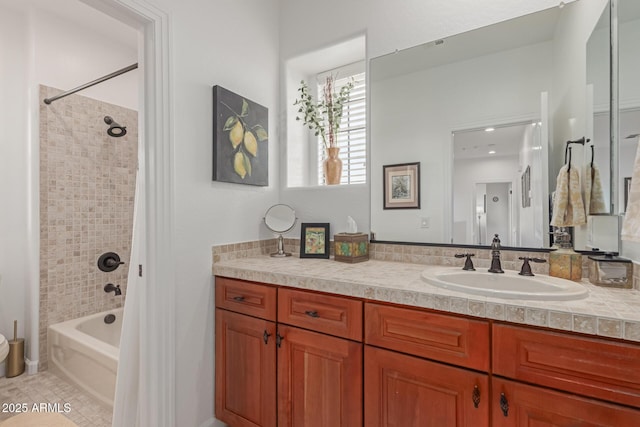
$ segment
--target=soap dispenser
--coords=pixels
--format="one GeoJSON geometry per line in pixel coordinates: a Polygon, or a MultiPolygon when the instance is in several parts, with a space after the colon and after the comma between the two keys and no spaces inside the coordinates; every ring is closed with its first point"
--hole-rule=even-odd
{"type": "Polygon", "coordinates": [[[564,226],[555,229],[554,234],[554,247],[556,250],[549,252],[549,275],[552,276],[575,281],[582,281],[582,255],[573,250],[571,242],[571,236],[564,226]]]}

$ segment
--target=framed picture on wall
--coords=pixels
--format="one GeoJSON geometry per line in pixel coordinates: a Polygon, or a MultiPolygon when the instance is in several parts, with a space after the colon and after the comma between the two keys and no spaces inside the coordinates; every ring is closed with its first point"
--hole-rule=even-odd
{"type": "Polygon", "coordinates": [[[330,252],[330,223],[302,223],[301,226],[300,253],[300,258],[329,258],[330,252]]]}
{"type": "Polygon", "coordinates": [[[213,180],[217,181],[260,186],[268,186],[268,109],[244,97],[218,86],[213,86],[213,180]]]}
{"type": "Polygon", "coordinates": [[[397,164],[383,166],[383,209],[420,209],[420,162],[413,163],[397,164]]]}

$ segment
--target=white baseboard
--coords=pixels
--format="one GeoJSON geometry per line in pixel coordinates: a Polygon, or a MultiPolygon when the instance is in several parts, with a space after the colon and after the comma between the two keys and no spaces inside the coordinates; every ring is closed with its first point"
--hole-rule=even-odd
{"type": "Polygon", "coordinates": [[[27,374],[28,375],[32,375],[37,373],[38,371],[38,361],[32,361],[27,358],[25,358],[25,364],[26,366],[25,370],[27,374]]]}
{"type": "Polygon", "coordinates": [[[199,427],[229,427],[225,424],[221,422],[214,418],[209,418],[209,419],[202,423],[199,427]]]}

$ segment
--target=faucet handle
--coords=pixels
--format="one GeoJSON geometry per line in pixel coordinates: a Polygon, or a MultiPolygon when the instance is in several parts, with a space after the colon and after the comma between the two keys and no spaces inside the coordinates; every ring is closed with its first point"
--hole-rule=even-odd
{"type": "Polygon", "coordinates": [[[463,269],[463,270],[470,271],[475,271],[475,269],[471,259],[471,257],[475,256],[475,254],[471,253],[464,253],[462,254],[455,254],[454,256],[457,258],[461,258],[466,257],[465,263],[463,269]]]}
{"type": "Polygon", "coordinates": [[[539,263],[543,263],[547,261],[544,259],[532,257],[519,257],[520,260],[523,260],[523,264],[519,273],[519,275],[528,276],[534,276],[534,275],[531,270],[530,261],[532,262],[539,263]]]}

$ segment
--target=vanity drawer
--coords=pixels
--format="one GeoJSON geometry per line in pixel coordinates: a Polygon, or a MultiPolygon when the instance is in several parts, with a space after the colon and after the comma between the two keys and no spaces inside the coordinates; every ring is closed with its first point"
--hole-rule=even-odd
{"type": "Polygon", "coordinates": [[[640,345],[616,342],[567,334],[538,330],[532,330],[509,325],[493,324],[493,370],[494,374],[618,403],[640,407],[640,345]]]}
{"type": "Polygon", "coordinates": [[[403,308],[372,303],[366,303],[365,308],[365,343],[459,366],[488,372],[489,366],[489,324],[485,321],[477,320],[414,309],[403,308]]]}
{"type": "Polygon", "coordinates": [[[244,314],[272,321],[276,320],[276,298],[277,289],[274,287],[236,279],[216,276],[215,281],[215,303],[217,307],[244,314]]]}
{"type": "Polygon", "coordinates": [[[300,327],[327,334],[362,342],[362,302],[351,298],[280,288],[278,294],[278,322],[300,327]]]}

